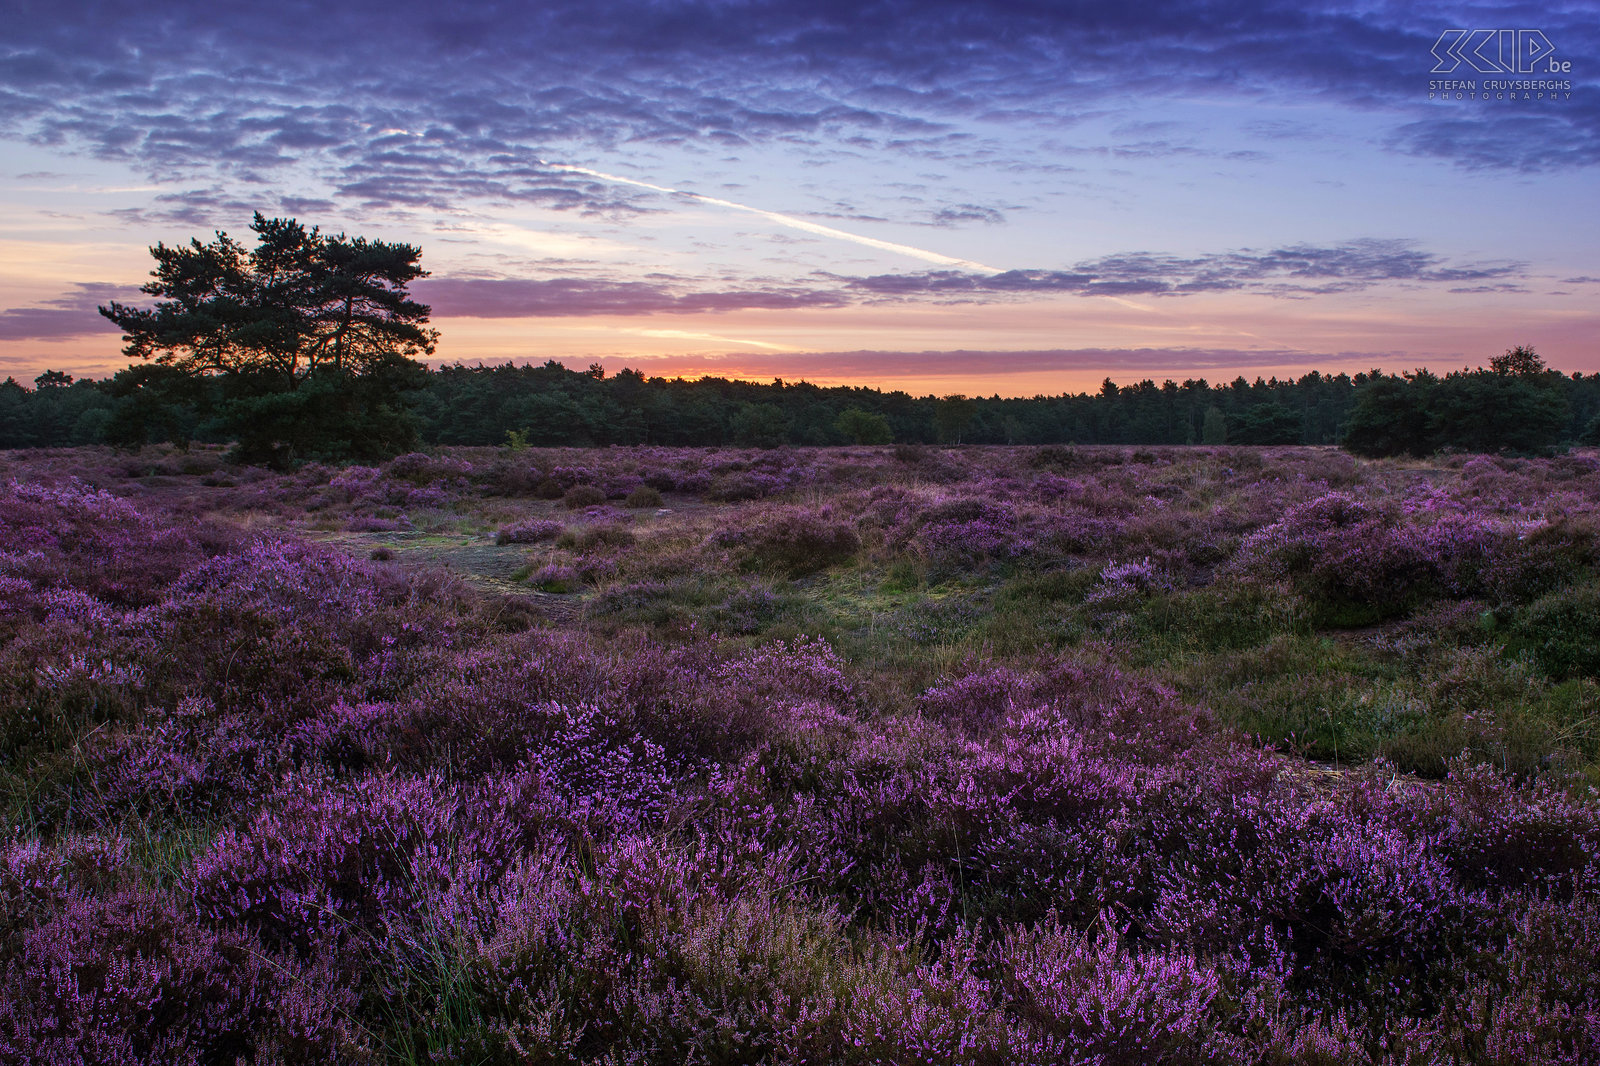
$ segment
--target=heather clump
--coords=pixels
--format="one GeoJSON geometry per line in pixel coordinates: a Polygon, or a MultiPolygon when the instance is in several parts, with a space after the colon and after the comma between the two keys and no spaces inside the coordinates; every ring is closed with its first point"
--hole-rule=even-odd
{"type": "Polygon", "coordinates": [[[819,510],[792,508],[767,511],[740,528],[720,530],[710,538],[714,545],[733,549],[750,568],[774,571],[792,576],[802,576],[850,561],[861,549],[861,539],[853,524],[828,506],[819,510]]]}
{"type": "Polygon", "coordinates": [[[1019,1011],[1045,1039],[1064,1063],[1103,1063],[1171,1061],[1224,1063],[1230,1060],[1228,1041],[1218,1038],[1233,1019],[1225,978],[1183,952],[1126,950],[1113,935],[1102,935],[1097,941],[1050,921],[1029,930],[1012,932],[1000,951],[1002,978],[1019,1011]]]}
{"type": "Polygon", "coordinates": [[[449,455],[432,456],[418,451],[401,455],[389,461],[383,469],[385,476],[421,487],[441,481],[470,476],[473,472],[472,463],[449,455]]]}
{"type": "Polygon", "coordinates": [[[495,535],[496,544],[511,544],[538,543],[556,539],[564,529],[561,523],[549,520],[535,520],[501,528],[495,535]]]}
{"type": "Polygon", "coordinates": [[[642,509],[649,508],[660,508],[664,501],[660,490],[656,487],[649,484],[643,484],[630,491],[625,498],[625,505],[630,508],[642,509]]]}
{"type": "Polygon", "coordinates": [[[564,491],[561,496],[562,503],[569,510],[579,510],[603,504],[607,498],[603,490],[593,485],[587,484],[576,484],[564,491]]]}
{"type": "MultiPolygon", "coordinates": [[[[463,917],[471,912],[484,892],[513,861],[524,827],[506,818],[503,807],[482,803],[469,786],[448,784],[434,776],[368,776],[344,785],[322,782],[315,775],[289,780],[263,811],[239,829],[223,832],[195,862],[187,886],[199,916],[211,925],[247,932],[269,948],[309,958],[332,948],[351,959],[382,948],[385,937],[400,925],[413,925],[431,917],[463,917]]],[[[537,824],[526,828],[536,838],[537,824]]]]}
{"type": "Polygon", "coordinates": [[[607,520],[607,517],[591,512],[589,521],[581,525],[560,529],[554,539],[559,547],[579,552],[588,552],[598,548],[610,548],[629,547],[635,543],[636,535],[624,522],[607,520]]]}
{"type": "Polygon", "coordinates": [[[544,592],[560,595],[578,591],[584,583],[584,577],[581,571],[571,566],[560,563],[549,563],[529,573],[526,579],[531,586],[544,592]]]}
{"type": "Polygon", "coordinates": [[[1600,584],[1589,583],[1543,596],[1514,613],[1511,624],[1513,646],[1525,649],[1544,672],[1557,679],[1581,677],[1600,679],[1600,643],[1594,636],[1600,632],[1600,584]]]}
{"type": "Polygon", "coordinates": [[[1202,709],[1184,703],[1173,689],[1111,666],[1058,661],[1029,674],[1005,667],[980,669],[940,683],[923,694],[918,703],[924,713],[981,735],[996,730],[1024,738],[1052,738],[1063,729],[1078,737],[1122,745],[1141,754],[1175,750],[1200,738],[1208,717],[1202,709]]]}
{"type": "Polygon", "coordinates": [[[979,497],[959,497],[939,500],[907,515],[894,537],[913,553],[926,559],[946,573],[1027,555],[1035,547],[1032,539],[1023,532],[1017,513],[1012,506],[979,497]]]}
{"type": "Polygon", "coordinates": [[[1434,598],[1472,595],[1484,588],[1489,570],[1515,551],[1516,532],[1498,520],[1420,506],[1404,519],[1384,505],[1365,502],[1346,493],[1332,493],[1291,508],[1282,519],[1244,538],[1233,563],[1243,572],[1290,580],[1330,621],[1357,624],[1381,620],[1409,610],[1418,603],[1434,598]]]}
{"type": "Polygon", "coordinates": [[[325,970],[259,954],[242,937],[202,925],[169,898],[131,887],[100,898],[73,896],[56,914],[5,943],[0,986],[0,1050],[15,1061],[40,1063],[147,1062],[201,1063],[283,1055],[290,1061],[331,1061],[365,1052],[359,1030],[346,1021],[353,997],[325,970]]]}
{"type": "Polygon", "coordinates": [[[1166,590],[1171,585],[1147,557],[1141,561],[1108,565],[1102,571],[1098,580],[1086,597],[1086,602],[1105,609],[1135,605],[1150,592],[1166,590]]]}

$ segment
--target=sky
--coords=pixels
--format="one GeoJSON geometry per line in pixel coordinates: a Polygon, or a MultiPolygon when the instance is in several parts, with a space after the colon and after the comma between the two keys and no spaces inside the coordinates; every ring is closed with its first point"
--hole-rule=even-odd
{"type": "Polygon", "coordinates": [[[413,285],[442,335],[434,363],[562,362],[571,367],[879,386],[925,394],[1030,395],[1093,390],[1101,382],[1480,366],[1513,344],[1532,344],[1559,370],[1600,372],[1600,9],[1594,4],[951,2],[932,0],[425,2],[0,2],[0,373],[27,382],[46,368],[99,378],[127,365],[118,332],[94,310],[111,299],[148,304],[149,246],[247,232],[253,212],[419,247],[431,276],[413,285]]]}

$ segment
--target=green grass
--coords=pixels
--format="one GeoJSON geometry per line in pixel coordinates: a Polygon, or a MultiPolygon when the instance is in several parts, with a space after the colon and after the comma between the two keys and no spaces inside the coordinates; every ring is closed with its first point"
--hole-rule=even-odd
{"type": "MultiPolygon", "coordinates": [[[[971,571],[936,569],[914,552],[897,552],[869,529],[859,554],[804,576],[719,546],[713,535],[727,520],[727,507],[681,511],[620,527],[570,529],[559,544],[530,551],[513,579],[525,583],[546,563],[561,561],[582,572],[599,559],[605,577],[544,585],[547,592],[581,593],[582,624],[605,634],[641,629],[668,641],[710,631],[742,644],[809,636],[827,639],[884,707],[903,704],[937,681],[981,661],[1032,668],[1053,655],[1104,658],[1171,684],[1186,698],[1207,707],[1222,726],[1313,759],[1355,765],[1380,755],[1419,775],[1439,775],[1464,751],[1526,774],[1553,772],[1600,779],[1600,729],[1589,622],[1600,625],[1594,584],[1581,582],[1519,608],[1416,599],[1373,606],[1310,601],[1293,588],[1218,574],[1209,585],[1151,592],[1134,601],[1087,603],[1104,560],[1089,558],[1028,565],[1008,563],[971,571]]],[[[398,556],[419,563],[448,561],[474,536],[507,520],[504,502],[483,504],[483,514],[428,514],[425,531],[383,539],[398,556]]]]}

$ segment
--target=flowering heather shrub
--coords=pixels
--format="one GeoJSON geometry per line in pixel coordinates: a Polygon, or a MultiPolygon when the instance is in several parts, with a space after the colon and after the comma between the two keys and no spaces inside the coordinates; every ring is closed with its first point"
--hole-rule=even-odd
{"type": "Polygon", "coordinates": [[[261,956],[239,937],[199,926],[168,899],[134,888],[97,899],[73,897],[56,915],[6,942],[0,985],[0,1056],[10,1061],[45,1064],[163,1062],[198,1064],[256,1058],[292,1062],[336,1062],[362,1049],[344,1021],[353,999],[324,973],[261,956]]]}
{"type": "Polygon", "coordinates": [[[496,533],[495,539],[497,544],[537,543],[554,539],[561,534],[563,527],[561,523],[550,520],[532,520],[515,525],[503,528],[496,533]]]}
{"type": "Polygon", "coordinates": [[[424,453],[415,452],[402,455],[390,461],[383,469],[384,475],[391,479],[407,482],[419,488],[436,482],[468,477],[474,472],[472,464],[464,460],[447,456],[431,456],[424,453]]]}
{"type": "Polygon", "coordinates": [[[352,532],[393,532],[413,528],[409,520],[403,517],[391,519],[361,516],[349,520],[345,526],[346,530],[352,532]]]}
{"type": "Polygon", "coordinates": [[[1437,820],[1432,826],[1440,835],[1440,847],[1455,874],[1467,884],[1497,893],[1532,889],[1551,899],[1590,899],[1600,881],[1600,811],[1591,803],[1576,802],[1545,782],[1524,790],[1486,766],[1458,766],[1447,781],[1446,802],[1428,812],[1437,820]]]}
{"type": "Polygon", "coordinates": [[[758,471],[743,471],[735,473],[726,473],[713,479],[707,487],[705,494],[709,500],[724,503],[732,503],[762,499],[781,492],[791,486],[789,480],[778,474],[758,471]]]}
{"type": "Polygon", "coordinates": [[[244,830],[225,831],[195,863],[188,887],[202,921],[251,933],[269,947],[308,958],[331,945],[356,954],[371,950],[392,925],[420,920],[427,908],[442,908],[445,917],[472,905],[475,892],[508,865],[517,838],[489,820],[473,826],[466,819],[489,812],[464,805],[465,791],[432,778],[378,776],[342,788],[310,778],[289,781],[268,811],[256,816],[244,830]]]}
{"type": "Polygon", "coordinates": [[[939,502],[910,516],[896,533],[896,540],[923,554],[937,565],[948,568],[974,566],[993,560],[1024,556],[1034,549],[1033,541],[1022,534],[1016,513],[1011,506],[976,497],[962,497],[939,502]]]}
{"type": "Polygon", "coordinates": [[[25,581],[34,587],[68,589],[118,607],[144,606],[154,601],[153,591],[188,567],[231,544],[234,535],[205,525],[186,530],[152,521],[125,501],[71,478],[60,485],[10,483],[0,490],[0,565],[6,578],[25,581]]]}
{"type": "Polygon", "coordinates": [[[918,701],[922,711],[932,717],[954,723],[974,732],[989,732],[1004,723],[1018,708],[1035,698],[1034,679],[1010,668],[1001,667],[974,671],[944,682],[926,691],[918,701]]]}
{"type": "Polygon", "coordinates": [[[1135,604],[1150,592],[1169,589],[1170,585],[1146,557],[1143,561],[1108,565],[1103,569],[1097,582],[1087,595],[1086,602],[1101,607],[1125,607],[1135,604]]]}
{"type": "Polygon", "coordinates": [[[1600,569],[1600,528],[1592,514],[1560,517],[1517,527],[1515,549],[1498,558],[1485,575],[1486,590],[1500,603],[1515,603],[1533,600],[1567,586],[1595,577],[1600,569]]]}
{"type": "Polygon", "coordinates": [[[85,804],[85,810],[112,819],[132,811],[199,818],[220,815],[260,794],[272,779],[278,761],[272,742],[262,737],[261,723],[238,713],[217,714],[209,700],[184,700],[175,716],[162,721],[153,713],[147,731],[121,734],[91,758],[102,784],[101,793],[85,804]]]}
{"type": "Polygon", "coordinates": [[[1432,507],[1419,508],[1410,522],[1344,493],[1333,493],[1291,508],[1281,520],[1248,536],[1241,543],[1233,565],[1242,573],[1289,579],[1311,600],[1334,607],[1354,606],[1369,609],[1381,616],[1403,610],[1418,597],[1470,595],[1484,588],[1489,571],[1515,550],[1514,535],[1498,521],[1452,513],[1439,514],[1431,521],[1416,520],[1437,510],[1432,507]]]}
{"type": "Polygon", "coordinates": [[[1050,1039],[1062,1063],[1227,1062],[1226,1044],[1213,1037],[1231,1018],[1222,980],[1186,953],[1161,951],[1127,952],[1111,937],[1102,937],[1099,943],[1055,923],[1045,922],[1031,930],[1011,932],[999,952],[1007,990],[1019,1013],[1050,1039]]]}
{"type": "Polygon", "coordinates": [[[557,563],[549,563],[534,572],[527,578],[529,584],[542,591],[554,594],[565,594],[577,591],[583,586],[584,578],[580,571],[570,566],[557,563]]]}
{"type": "Polygon", "coordinates": [[[1080,734],[1093,733],[1143,752],[1172,752],[1195,741],[1208,720],[1204,710],[1185,704],[1172,689],[1144,678],[1128,675],[1112,666],[1094,666],[1059,660],[1037,673],[1025,674],[1005,667],[978,670],[929,689],[918,702],[925,714],[958,724],[979,734],[999,729],[1025,737],[1050,738],[1064,726],[1080,734]]]}
{"type": "Polygon", "coordinates": [[[117,888],[127,867],[126,842],[115,838],[67,837],[48,847],[36,840],[13,843],[0,852],[0,943],[9,942],[11,938],[34,926],[77,893],[106,894],[117,888]]]}
{"type": "Polygon", "coordinates": [[[174,583],[166,601],[151,617],[160,657],[146,665],[149,695],[166,703],[186,692],[212,700],[221,710],[253,704],[265,697],[286,709],[328,698],[350,685],[386,686],[397,683],[414,664],[406,662],[408,652],[447,643],[460,622],[458,594],[432,579],[416,580],[330,551],[264,538],[235,553],[201,565],[174,583]]]}
{"type": "Polygon", "coordinates": [[[378,468],[352,464],[344,468],[330,478],[328,482],[330,488],[342,491],[352,500],[368,494],[377,481],[383,476],[384,472],[378,468]]]}

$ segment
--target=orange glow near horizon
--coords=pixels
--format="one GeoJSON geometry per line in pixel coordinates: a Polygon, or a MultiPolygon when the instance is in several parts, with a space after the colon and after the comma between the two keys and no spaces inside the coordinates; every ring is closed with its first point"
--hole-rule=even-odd
{"type": "MultiPolygon", "coordinates": [[[[1094,391],[1107,376],[1119,384],[1195,378],[1216,382],[1320,372],[1402,371],[1424,366],[1440,372],[1482,364],[1512,344],[1533,343],[1552,366],[1565,372],[1600,372],[1600,312],[1574,308],[1570,302],[1489,295],[1464,312],[1458,303],[1425,293],[1302,301],[1220,296],[1159,300],[1055,299],[1003,304],[885,304],[819,310],[747,310],[710,314],[521,318],[438,318],[441,340],[432,365],[560,362],[576,370],[598,362],[611,373],[630,367],[652,377],[717,377],[873,387],[915,393],[1020,396],[1094,391]]],[[[0,341],[0,373],[27,382],[47,368],[82,377],[105,377],[127,365],[114,330],[55,340],[0,341]]]]}

